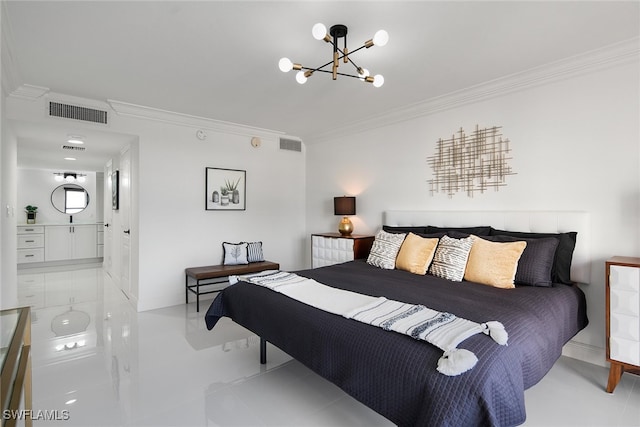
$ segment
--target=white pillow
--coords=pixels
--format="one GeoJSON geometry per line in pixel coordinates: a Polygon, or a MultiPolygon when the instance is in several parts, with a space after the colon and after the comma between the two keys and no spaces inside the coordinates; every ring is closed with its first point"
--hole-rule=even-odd
{"type": "Polygon", "coordinates": [[[453,281],[462,281],[464,276],[466,266],[470,251],[473,244],[473,238],[469,237],[461,239],[457,239],[451,238],[445,235],[440,240],[431,265],[429,271],[430,274],[453,281]]]}
{"type": "Polygon", "coordinates": [[[376,235],[369,255],[367,259],[367,263],[374,266],[385,269],[394,269],[397,255],[406,235],[402,233],[390,233],[380,230],[376,235]]]}
{"type": "Polygon", "coordinates": [[[248,264],[248,245],[246,242],[238,243],[233,243],[223,242],[223,248],[224,254],[223,261],[223,265],[233,265],[248,264]]]}

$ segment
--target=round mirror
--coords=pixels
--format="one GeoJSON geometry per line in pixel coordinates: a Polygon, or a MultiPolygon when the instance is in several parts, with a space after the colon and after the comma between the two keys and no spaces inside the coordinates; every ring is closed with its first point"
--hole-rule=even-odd
{"type": "Polygon", "coordinates": [[[63,184],[53,190],[51,197],[51,203],[59,212],[66,214],[75,214],[84,210],[89,205],[89,194],[82,186],[75,184],[63,184]]]}

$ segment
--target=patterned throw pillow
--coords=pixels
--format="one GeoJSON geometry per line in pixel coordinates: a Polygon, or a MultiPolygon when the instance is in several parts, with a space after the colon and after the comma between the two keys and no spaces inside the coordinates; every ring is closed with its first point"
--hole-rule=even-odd
{"type": "Polygon", "coordinates": [[[264,261],[264,258],[262,246],[262,242],[247,242],[248,246],[248,263],[256,262],[260,262],[264,261]]]}
{"type": "Polygon", "coordinates": [[[441,238],[429,270],[430,274],[453,281],[462,281],[464,275],[469,253],[473,244],[473,239],[469,237],[461,239],[457,239],[451,238],[445,235],[441,238]]]}
{"type": "Polygon", "coordinates": [[[376,235],[369,255],[367,259],[367,263],[374,266],[385,269],[394,269],[395,267],[396,257],[405,238],[405,234],[390,233],[380,230],[376,235]]]}
{"type": "Polygon", "coordinates": [[[223,242],[223,248],[224,254],[223,261],[223,265],[233,265],[248,264],[247,255],[248,257],[248,250],[247,252],[248,245],[246,242],[240,243],[233,243],[223,242]]]}

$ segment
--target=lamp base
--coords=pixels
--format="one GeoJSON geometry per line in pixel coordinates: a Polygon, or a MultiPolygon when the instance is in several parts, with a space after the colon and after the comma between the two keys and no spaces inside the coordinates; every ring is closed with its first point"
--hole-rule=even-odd
{"type": "Polygon", "coordinates": [[[341,235],[346,236],[348,236],[352,234],[353,230],[353,225],[349,218],[345,216],[341,221],[339,224],[338,232],[339,231],[341,235]]]}

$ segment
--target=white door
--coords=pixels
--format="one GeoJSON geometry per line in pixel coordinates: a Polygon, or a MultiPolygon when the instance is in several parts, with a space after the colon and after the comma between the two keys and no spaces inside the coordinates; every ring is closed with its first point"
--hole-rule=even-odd
{"type": "Polygon", "coordinates": [[[131,243],[130,213],[131,179],[131,157],[129,147],[121,153],[120,162],[120,183],[119,206],[121,219],[120,223],[121,227],[121,288],[127,295],[131,295],[130,271],[131,243]]]}
{"type": "Polygon", "coordinates": [[[103,267],[107,274],[112,276],[113,260],[113,221],[112,198],[112,176],[113,168],[110,160],[105,167],[104,176],[105,176],[104,185],[104,247],[104,252],[103,267]]]}

